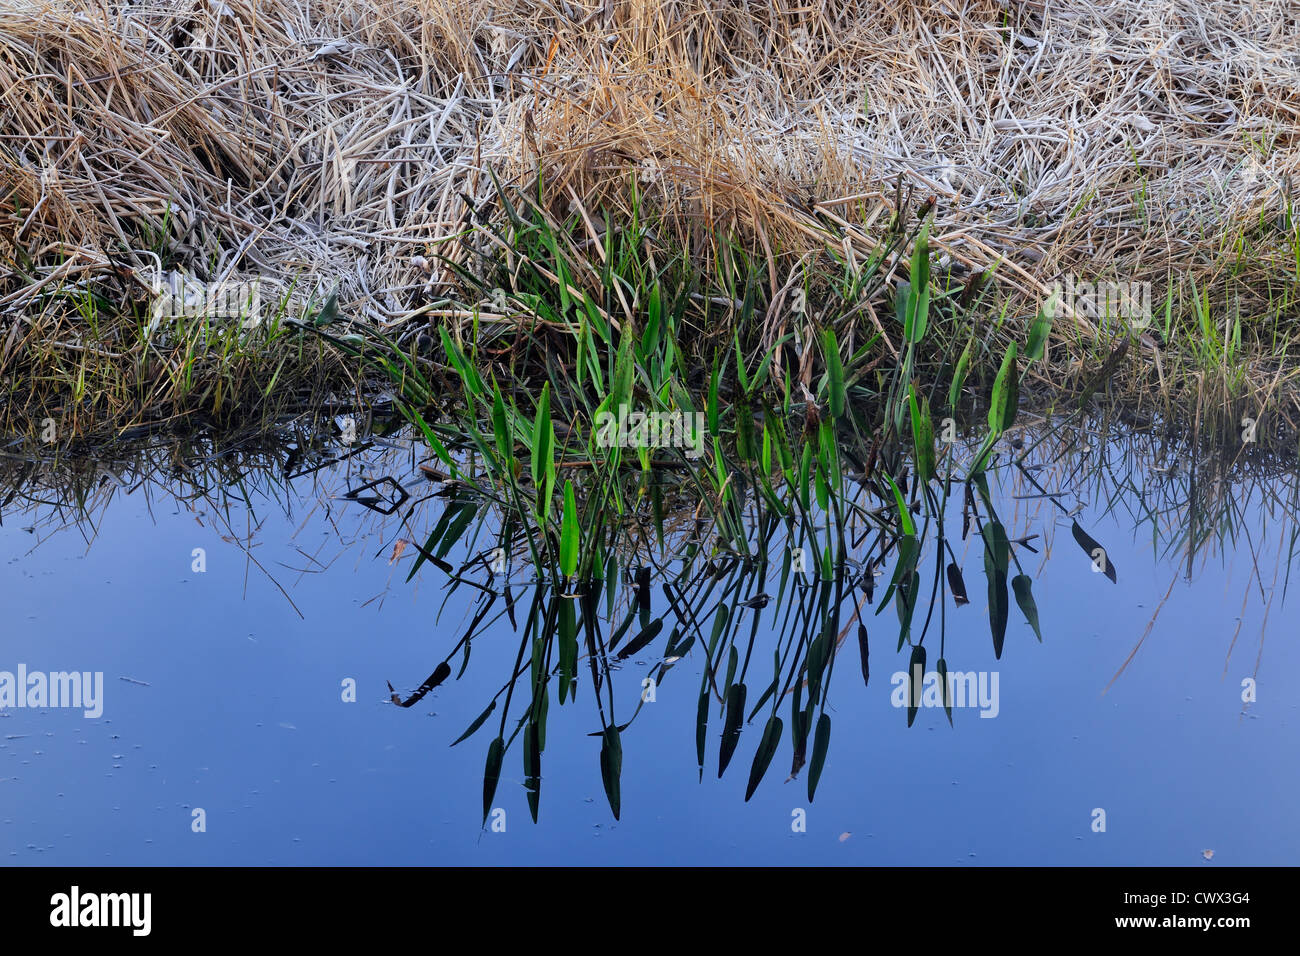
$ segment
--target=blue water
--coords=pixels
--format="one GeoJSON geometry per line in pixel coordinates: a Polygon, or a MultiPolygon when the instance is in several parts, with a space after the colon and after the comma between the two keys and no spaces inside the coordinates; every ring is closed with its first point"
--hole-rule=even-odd
{"type": "MultiPolygon", "coordinates": [[[[498,625],[476,641],[469,668],[408,710],[391,705],[386,681],[409,693],[465,632],[475,592],[463,587],[446,599],[443,574],[428,566],[407,585],[414,548],[389,565],[397,529],[338,494],[345,476],[327,471],[274,500],[252,494],[254,519],[236,502],[224,513],[154,494],[120,492],[89,521],[58,529],[49,512],[6,512],[0,534],[5,622],[0,669],[103,671],[105,712],[96,720],[69,709],[0,709],[0,861],[16,864],[1187,864],[1294,864],[1299,858],[1300,708],[1288,679],[1300,671],[1300,646],[1271,566],[1255,584],[1246,541],[1219,551],[1186,581],[1174,560],[1153,553],[1149,530],[1089,507],[1078,516],[1119,567],[1118,585],[1092,572],[1063,519],[1038,502],[1021,503],[1013,532],[1050,535],[1052,559],[1031,570],[1045,636],[1040,645],[1013,603],[1003,660],[994,660],[976,546],[963,557],[972,604],[947,612],[949,668],[999,672],[998,717],[924,708],[912,728],[891,701],[890,675],[906,668],[892,608],[872,618],[872,682],[864,689],[852,636],[840,650],[830,692],[833,739],[815,802],[807,802],[804,775],[789,783],[789,731],[753,800],[742,799],[764,716],[747,726],[725,779],[715,778],[721,717],[711,714],[704,779],[698,780],[694,747],[695,707],[703,663],[699,644],[672,672],[623,737],[622,821],[614,821],[601,785],[597,715],[584,663],[576,703],[550,707],[539,823],[528,817],[519,739],[508,753],[493,806],[504,811],[504,833],[481,827],[483,761],[499,715],[467,742],[449,747],[502,685],[519,646],[510,628],[498,625]],[[1103,694],[1177,577],[1152,631],[1114,686],[1103,694]],[[1242,680],[1257,674],[1258,701],[1243,705],[1242,680]],[[239,540],[256,524],[250,553],[266,571],[251,565],[239,540]],[[206,549],[206,571],[193,571],[194,548],[206,549]],[[356,681],[357,702],[344,701],[346,680],[356,681]],[[195,808],[204,810],[206,831],[193,831],[195,808]],[[1093,831],[1097,808],[1105,810],[1105,832],[1093,831]]],[[[615,674],[620,720],[631,714],[662,639],[615,674]]],[[[764,683],[768,644],[748,681],[753,702],[764,683]]],[[[441,501],[420,512],[435,521],[441,501]]]]}

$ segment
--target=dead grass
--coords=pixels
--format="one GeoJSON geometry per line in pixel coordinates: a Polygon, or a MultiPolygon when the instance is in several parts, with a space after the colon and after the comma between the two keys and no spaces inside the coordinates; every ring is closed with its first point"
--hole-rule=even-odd
{"type": "MultiPolygon", "coordinates": [[[[129,286],[152,262],[148,250],[207,279],[295,278],[303,295],[336,286],[344,313],[380,329],[404,326],[453,282],[419,262],[433,251],[468,262],[458,236],[496,200],[488,168],[510,182],[542,178],[577,210],[630,210],[637,196],[708,270],[722,236],[740,235],[765,260],[769,295],[778,302],[795,265],[824,250],[829,227],[851,261],[867,259],[894,211],[896,178],[936,201],[932,242],[941,271],[993,270],[1017,317],[1037,310],[1051,281],[1065,272],[1182,288],[1190,280],[1246,315],[1295,307],[1300,237],[1289,208],[1300,155],[1300,27],[1291,0],[1058,2],[763,2],[488,3],[483,0],[393,0],[116,2],[11,0],[0,28],[0,194],[8,211],[0,251],[12,274],[0,283],[0,369],[10,363],[18,341],[48,340],[43,292],[85,288],[108,275],[129,286]]],[[[1096,330],[1082,318],[1065,343],[1074,358],[1094,345],[1096,330]]],[[[112,351],[136,333],[118,328],[98,345],[112,351]]],[[[762,330],[771,343],[789,326],[778,314],[762,330]]]]}

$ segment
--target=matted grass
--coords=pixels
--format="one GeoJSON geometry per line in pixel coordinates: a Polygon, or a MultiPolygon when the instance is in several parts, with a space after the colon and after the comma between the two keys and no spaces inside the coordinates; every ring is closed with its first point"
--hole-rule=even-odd
{"type": "MultiPolygon", "coordinates": [[[[973,336],[1018,340],[1059,275],[1153,284],[1157,301],[1169,293],[1168,358],[1146,337],[1131,352],[1137,379],[1230,402],[1247,393],[1294,406],[1289,384],[1300,253],[1300,230],[1292,213],[1300,106],[1300,23],[1289,0],[1247,2],[835,2],[824,4],[709,2],[544,3],[196,0],[162,3],[10,1],[0,27],[0,191],[9,217],[0,234],[1,371],[17,383],[9,395],[75,388],[67,348],[94,348],[146,367],[150,345],[137,308],[105,310],[87,342],[68,303],[92,295],[138,303],[149,267],[186,268],[205,280],[271,278],[297,288],[290,315],[323,289],[336,289],[344,316],[403,342],[432,323],[458,325],[487,310],[450,266],[477,268],[474,226],[505,219],[493,178],[526,187],[540,178],[555,208],[588,234],[584,250],[598,268],[604,223],[653,216],[655,246],[683,252],[707,281],[739,247],[753,256],[763,309],[745,344],[761,352],[818,315],[791,309],[791,292],[802,284],[815,294],[842,265],[871,261],[910,194],[914,209],[933,196],[931,243],[940,284],[992,273],[991,295],[969,317],[973,336]]],[[[1090,317],[1056,325],[1048,358],[1080,372],[1110,348],[1090,317]]],[[[883,330],[892,301],[889,292],[855,305],[852,322],[883,330]]],[[[890,280],[906,274],[907,249],[882,263],[890,280]]],[[[256,366],[263,388],[278,365],[256,366]]]]}

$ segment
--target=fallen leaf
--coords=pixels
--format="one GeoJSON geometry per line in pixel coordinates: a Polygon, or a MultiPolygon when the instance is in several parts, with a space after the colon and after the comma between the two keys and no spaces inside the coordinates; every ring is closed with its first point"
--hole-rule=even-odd
{"type": "Polygon", "coordinates": [[[1204,859],[1208,861],[1212,859],[1215,851],[1211,849],[1207,849],[1202,851],[1202,855],[1204,859]]]}
{"type": "Polygon", "coordinates": [[[408,544],[407,539],[398,539],[395,544],[393,551],[388,562],[390,566],[398,560],[404,552],[408,544]]]}
{"type": "Polygon", "coordinates": [[[841,833],[838,839],[842,843],[847,841],[851,836],[851,832],[846,831],[846,832],[841,833]]]}

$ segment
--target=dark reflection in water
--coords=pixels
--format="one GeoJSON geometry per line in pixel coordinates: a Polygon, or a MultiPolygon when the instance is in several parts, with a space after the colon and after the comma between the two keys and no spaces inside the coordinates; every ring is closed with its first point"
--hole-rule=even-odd
{"type": "Polygon", "coordinates": [[[55,862],[407,862],[540,860],[698,862],[1202,862],[1205,848],[1230,862],[1283,862],[1300,848],[1294,816],[1296,713],[1284,679],[1300,657],[1279,626],[1295,543],[1296,472],[1270,459],[1191,453],[1169,434],[1096,420],[1066,434],[1028,426],[1017,437],[1023,458],[990,471],[986,487],[952,481],[944,508],[899,509],[892,489],[849,475],[842,495],[790,518],[759,492],[740,495],[731,526],[703,521],[679,482],[652,489],[584,583],[533,565],[527,532],[500,507],[447,477],[391,424],[345,445],[334,434],[286,433],[279,442],[156,442],[87,462],[5,458],[3,529],[15,639],[2,669],[104,670],[109,687],[101,722],[53,709],[1,710],[0,784],[17,796],[1,833],[10,856],[55,862]],[[194,833],[195,808],[211,823],[194,833]]]}

